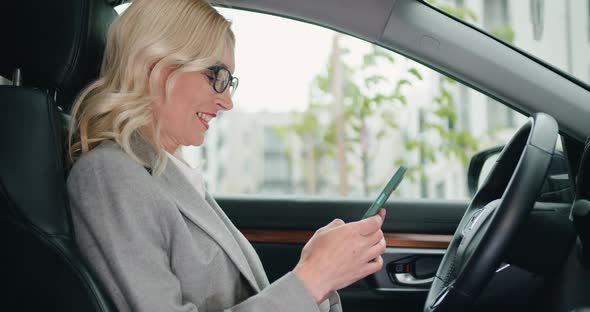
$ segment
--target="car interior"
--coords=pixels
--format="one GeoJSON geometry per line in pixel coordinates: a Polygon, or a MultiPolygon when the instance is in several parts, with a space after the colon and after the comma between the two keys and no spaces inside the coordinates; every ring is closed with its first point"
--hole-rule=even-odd
{"type": "MultiPolygon", "coordinates": [[[[382,228],[388,244],[382,270],[339,291],[345,311],[581,311],[590,311],[590,139],[590,122],[590,88],[527,54],[425,2],[416,0],[298,0],[212,0],[213,5],[274,15],[302,21],[339,31],[401,54],[485,94],[529,118],[504,146],[478,153],[469,160],[468,180],[472,198],[468,201],[392,199],[385,206],[392,209],[382,228]],[[492,154],[499,155],[488,175],[479,181],[483,164],[492,154]],[[556,151],[558,142],[564,151],[556,151]]],[[[70,108],[78,91],[98,76],[108,27],[117,14],[115,8],[122,0],[4,1],[0,6],[0,27],[2,31],[0,50],[0,75],[10,82],[0,86],[0,235],[4,249],[0,270],[4,285],[0,311],[117,311],[111,300],[79,253],[72,228],[65,184],[67,176],[66,142],[70,108]]],[[[290,271],[298,261],[302,247],[315,230],[337,217],[347,222],[357,220],[373,200],[293,197],[215,196],[221,207],[256,248],[271,282],[290,271]]]]}

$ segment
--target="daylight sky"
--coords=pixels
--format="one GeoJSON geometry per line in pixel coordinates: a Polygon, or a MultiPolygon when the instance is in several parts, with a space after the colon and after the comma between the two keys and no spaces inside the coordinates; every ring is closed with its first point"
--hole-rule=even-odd
{"type": "Polygon", "coordinates": [[[221,13],[233,22],[233,30],[236,36],[236,75],[240,80],[240,84],[235,96],[236,110],[245,111],[283,111],[292,109],[303,110],[307,106],[310,80],[324,68],[328,58],[332,40],[333,32],[329,30],[299,22],[267,15],[228,9],[220,9],[221,13]],[[306,42],[304,47],[301,42],[306,42]]]}
{"type": "MultiPolygon", "coordinates": [[[[223,15],[234,23],[232,27],[236,37],[236,70],[234,74],[240,79],[239,87],[234,96],[235,110],[245,112],[258,112],[262,111],[273,112],[302,111],[307,107],[310,83],[317,74],[324,71],[329,58],[334,32],[322,27],[288,19],[259,13],[223,8],[217,8],[223,15]]],[[[369,44],[358,39],[346,36],[345,44],[349,52],[347,59],[352,60],[350,64],[362,60],[362,54],[368,52],[369,44]]],[[[121,12],[129,5],[121,5],[116,9],[121,12]]]]}

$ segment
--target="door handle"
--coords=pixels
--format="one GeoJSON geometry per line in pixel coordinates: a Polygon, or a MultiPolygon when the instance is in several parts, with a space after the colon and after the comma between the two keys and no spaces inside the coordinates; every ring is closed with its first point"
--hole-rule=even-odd
{"type": "Polygon", "coordinates": [[[427,278],[423,279],[419,279],[415,278],[412,274],[408,273],[395,273],[394,276],[398,283],[404,285],[424,285],[432,283],[434,279],[434,277],[427,278]]]}

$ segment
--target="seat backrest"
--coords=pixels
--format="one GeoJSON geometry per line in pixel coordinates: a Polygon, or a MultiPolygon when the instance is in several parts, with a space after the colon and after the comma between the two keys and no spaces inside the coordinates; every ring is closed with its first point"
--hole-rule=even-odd
{"type": "Polygon", "coordinates": [[[3,250],[0,257],[1,295],[0,310],[17,311],[115,311],[114,306],[86,266],[74,242],[65,185],[63,127],[58,104],[67,110],[74,96],[85,85],[98,76],[107,29],[117,12],[103,0],[25,0],[21,1],[0,1],[0,27],[3,31],[0,41],[0,75],[10,79],[14,70],[20,67],[22,86],[0,85],[0,246],[3,250]]]}
{"type": "Polygon", "coordinates": [[[588,268],[590,268],[590,137],[586,143],[583,151],[576,179],[576,197],[572,209],[572,216],[578,237],[578,245],[579,257],[582,264],[588,268]]]}

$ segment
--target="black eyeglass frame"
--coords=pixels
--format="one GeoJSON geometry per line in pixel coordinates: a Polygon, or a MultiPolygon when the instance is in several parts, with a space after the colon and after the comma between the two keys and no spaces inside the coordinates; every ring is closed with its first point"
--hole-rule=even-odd
{"type": "Polygon", "coordinates": [[[233,95],[239,83],[238,77],[233,76],[227,67],[220,65],[214,65],[207,68],[213,75],[212,77],[208,71],[205,75],[210,81],[215,92],[222,94],[230,86],[230,95],[233,95]],[[220,80],[218,77],[221,71],[225,71],[227,74],[227,79],[220,80]],[[218,82],[222,82],[221,89],[218,88],[218,82]]]}

